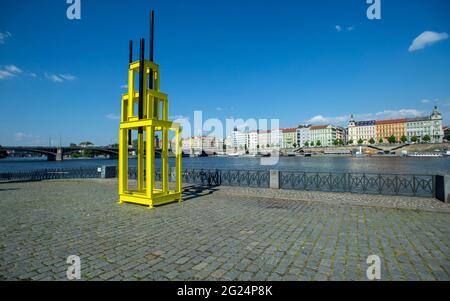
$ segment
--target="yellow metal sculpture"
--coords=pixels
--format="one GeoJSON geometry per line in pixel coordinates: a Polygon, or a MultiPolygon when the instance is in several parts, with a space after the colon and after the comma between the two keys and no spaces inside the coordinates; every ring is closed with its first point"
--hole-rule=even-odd
{"type": "Polygon", "coordinates": [[[132,49],[133,44],[130,40],[130,49],[128,79],[128,92],[122,96],[121,120],[119,134],[119,186],[120,204],[125,202],[145,205],[150,208],[154,206],[176,201],[182,202],[182,191],[181,166],[182,162],[181,139],[181,128],[180,124],[169,121],[169,108],[168,95],[160,91],[160,77],[159,66],[153,62],[153,41],[154,15],[153,10],[151,14],[150,55],[150,60],[144,60],[145,44],[145,39],[140,39],[140,57],[138,61],[133,61],[132,49]],[[133,131],[137,131],[137,161],[138,165],[136,179],[137,185],[133,190],[129,188],[128,165],[129,148],[133,131]],[[169,132],[173,132],[175,137],[174,141],[175,151],[175,183],[170,186],[170,178],[169,159],[169,132]],[[156,133],[161,133],[161,184],[158,188],[155,180],[156,170],[155,153],[157,149],[156,133]],[[139,91],[135,91],[136,79],[138,75],[139,91]],[[138,110],[136,115],[136,106],[138,110]]]}

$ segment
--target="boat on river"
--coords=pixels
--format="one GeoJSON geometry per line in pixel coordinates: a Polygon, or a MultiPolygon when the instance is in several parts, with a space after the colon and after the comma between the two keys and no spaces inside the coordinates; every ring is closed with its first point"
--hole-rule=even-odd
{"type": "Polygon", "coordinates": [[[432,158],[443,157],[444,155],[444,153],[440,152],[416,152],[412,153],[407,153],[406,156],[409,157],[427,157],[432,158]]]}

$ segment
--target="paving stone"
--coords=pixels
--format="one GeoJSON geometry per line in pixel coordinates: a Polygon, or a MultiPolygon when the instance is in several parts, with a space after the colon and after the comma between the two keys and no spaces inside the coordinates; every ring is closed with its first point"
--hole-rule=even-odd
{"type": "Polygon", "coordinates": [[[213,193],[195,198],[180,205],[171,204],[150,210],[139,206],[117,204],[117,184],[115,180],[65,180],[34,183],[16,183],[0,184],[0,280],[67,280],[65,274],[69,265],[65,261],[69,255],[80,255],[83,280],[289,280],[366,280],[367,256],[377,254],[382,258],[382,280],[450,280],[448,233],[450,222],[450,206],[432,199],[334,193],[270,190],[252,188],[220,187],[213,193]]]}
{"type": "Polygon", "coordinates": [[[207,267],[206,266],[209,264],[205,262],[203,262],[198,264],[191,269],[195,270],[199,270],[198,271],[203,269],[207,267]]]}

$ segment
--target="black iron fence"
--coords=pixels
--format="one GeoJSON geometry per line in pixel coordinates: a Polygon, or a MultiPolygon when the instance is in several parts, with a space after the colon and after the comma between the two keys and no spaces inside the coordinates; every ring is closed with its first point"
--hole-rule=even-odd
{"type": "MultiPolygon", "coordinates": [[[[347,192],[367,194],[394,195],[434,197],[436,193],[436,176],[430,175],[408,175],[349,173],[321,173],[286,171],[279,171],[278,178],[279,188],[284,189],[311,191],[338,192],[347,192]]],[[[183,183],[217,186],[222,185],[227,186],[250,187],[269,188],[272,181],[270,171],[260,170],[230,170],[208,169],[185,169],[182,173],[183,183]]],[[[103,175],[100,168],[78,168],[76,169],[48,169],[24,172],[0,173],[0,182],[23,181],[34,181],[58,179],[99,178],[103,175]]],[[[129,168],[129,179],[136,179],[137,173],[137,168],[129,168]]],[[[156,169],[156,180],[161,181],[161,169],[156,169]]],[[[172,169],[170,177],[171,182],[175,180],[175,175],[172,169]]]]}
{"type": "Polygon", "coordinates": [[[45,169],[29,171],[21,171],[9,173],[0,173],[0,182],[25,181],[39,181],[43,180],[66,179],[93,178],[101,178],[101,172],[99,172],[97,168],[73,168],[69,169],[65,168],[63,169],[45,169]]]}
{"type": "Polygon", "coordinates": [[[282,171],[280,174],[280,188],[310,191],[345,192],[368,194],[395,195],[432,197],[435,195],[435,176],[429,175],[404,175],[382,174],[368,174],[346,173],[318,173],[296,172],[290,172],[282,171]]]}
{"type": "Polygon", "coordinates": [[[254,170],[255,171],[246,170],[195,170],[192,169],[183,171],[183,182],[188,183],[208,185],[219,186],[217,185],[232,186],[256,187],[265,188],[269,187],[270,176],[269,171],[262,171],[254,170]]]}

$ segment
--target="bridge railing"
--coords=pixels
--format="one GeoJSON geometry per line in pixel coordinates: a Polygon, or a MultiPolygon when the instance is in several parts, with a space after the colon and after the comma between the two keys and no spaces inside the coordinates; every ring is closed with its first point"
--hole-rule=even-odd
{"type": "MultiPolygon", "coordinates": [[[[323,173],[288,171],[279,171],[277,181],[280,189],[332,192],[345,192],[365,194],[392,195],[431,197],[436,196],[436,176],[430,175],[406,175],[384,174],[352,173],[323,173]]],[[[227,186],[269,188],[273,180],[269,170],[230,170],[208,169],[185,169],[182,173],[183,183],[216,186],[222,185],[227,186]]],[[[58,179],[97,178],[101,178],[101,172],[96,168],[75,168],[71,169],[48,169],[22,172],[0,173],[0,182],[23,181],[34,181],[58,179]]],[[[136,179],[137,169],[133,167],[129,169],[129,179],[136,179]]],[[[156,181],[161,181],[161,170],[157,168],[155,177],[156,181]]],[[[170,172],[170,181],[175,181],[174,175],[170,172]]]]}
{"type": "Polygon", "coordinates": [[[297,190],[310,191],[339,192],[347,192],[365,194],[392,195],[432,197],[435,195],[435,176],[431,175],[413,175],[379,174],[355,173],[320,173],[280,171],[280,188],[297,190]]]}
{"type": "Polygon", "coordinates": [[[45,169],[29,171],[22,171],[7,173],[0,173],[0,182],[15,182],[38,181],[46,180],[63,179],[68,179],[91,178],[100,178],[101,174],[98,172],[97,168],[62,168],[60,169],[45,169]]]}

